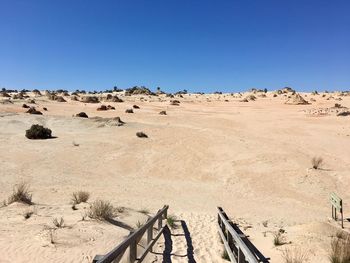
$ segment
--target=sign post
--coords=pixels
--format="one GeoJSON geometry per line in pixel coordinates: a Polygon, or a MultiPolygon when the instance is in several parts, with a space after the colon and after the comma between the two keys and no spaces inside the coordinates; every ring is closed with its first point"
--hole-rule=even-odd
{"type": "Polygon", "coordinates": [[[343,208],[342,199],[339,197],[333,192],[330,196],[330,200],[332,207],[332,217],[336,222],[337,220],[337,211],[338,209],[341,215],[341,227],[344,228],[343,225],[343,208]]]}

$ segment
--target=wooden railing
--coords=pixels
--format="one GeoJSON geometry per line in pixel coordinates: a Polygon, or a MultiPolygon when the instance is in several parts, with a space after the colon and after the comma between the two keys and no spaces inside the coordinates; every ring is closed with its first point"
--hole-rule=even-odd
{"type": "Polygon", "coordinates": [[[167,213],[169,206],[165,206],[160,210],[158,211],[156,215],[148,220],[144,225],[134,232],[131,232],[129,236],[121,243],[115,248],[111,251],[105,255],[96,255],[92,263],[108,263],[113,262],[117,263],[121,260],[127,249],[129,249],[129,255],[127,261],[129,263],[142,262],[146,256],[148,252],[152,251],[152,247],[156,242],[163,232],[164,228],[162,220],[167,218],[167,213]],[[137,245],[147,230],[147,244],[140,255],[138,257],[137,245]],[[154,225],[157,221],[157,235],[153,238],[154,225]]]}
{"type": "Polygon", "coordinates": [[[256,263],[260,262],[269,263],[269,259],[264,257],[258,249],[251,243],[246,235],[239,229],[238,225],[231,222],[231,221],[221,207],[218,207],[218,229],[226,250],[231,262],[242,263],[256,263]]]}

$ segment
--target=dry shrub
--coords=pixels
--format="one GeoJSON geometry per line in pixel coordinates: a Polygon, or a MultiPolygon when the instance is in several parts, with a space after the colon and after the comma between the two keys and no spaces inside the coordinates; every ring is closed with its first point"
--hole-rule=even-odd
{"type": "Polygon", "coordinates": [[[90,193],[86,191],[77,191],[79,192],[75,192],[72,194],[72,198],[71,198],[73,205],[82,203],[83,202],[87,202],[90,196],[90,193]]]}
{"type": "Polygon", "coordinates": [[[286,244],[285,238],[283,237],[281,232],[279,230],[278,232],[273,234],[274,237],[273,242],[275,246],[281,246],[285,244],[286,244]]]}
{"type": "Polygon", "coordinates": [[[329,259],[331,263],[349,263],[350,261],[350,236],[348,233],[346,236],[342,236],[342,238],[337,238],[339,237],[334,238],[331,243],[331,248],[329,256],[329,259]]]}
{"type": "Polygon", "coordinates": [[[282,256],[284,260],[285,263],[302,263],[307,261],[308,259],[308,257],[307,252],[304,251],[299,248],[289,249],[288,248],[282,251],[282,256]]]}
{"type": "Polygon", "coordinates": [[[322,165],[323,161],[322,157],[313,157],[311,161],[313,169],[317,169],[322,165]]]}
{"type": "Polygon", "coordinates": [[[16,202],[20,202],[25,204],[32,205],[32,196],[30,193],[29,186],[27,183],[23,182],[15,186],[12,194],[8,199],[8,204],[10,204],[16,202]]]}
{"type": "Polygon", "coordinates": [[[88,214],[89,217],[94,219],[101,220],[107,220],[112,218],[116,216],[116,210],[109,201],[99,200],[97,200],[93,202],[93,203],[88,214]]]}
{"type": "Polygon", "coordinates": [[[167,115],[166,111],[162,111],[158,113],[161,115],[167,115]]]}
{"type": "Polygon", "coordinates": [[[30,107],[28,111],[26,113],[38,115],[42,115],[43,114],[39,111],[34,108],[36,107],[30,107]]]}

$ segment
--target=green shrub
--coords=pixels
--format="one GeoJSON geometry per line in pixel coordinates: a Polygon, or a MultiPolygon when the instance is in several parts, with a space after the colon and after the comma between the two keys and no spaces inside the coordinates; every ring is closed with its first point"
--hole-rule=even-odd
{"type": "Polygon", "coordinates": [[[52,134],[51,136],[52,131],[49,129],[37,124],[33,124],[30,129],[26,130],[26,132],[25,136],[29,139],[47,139],[52,138],[52,134]]]}

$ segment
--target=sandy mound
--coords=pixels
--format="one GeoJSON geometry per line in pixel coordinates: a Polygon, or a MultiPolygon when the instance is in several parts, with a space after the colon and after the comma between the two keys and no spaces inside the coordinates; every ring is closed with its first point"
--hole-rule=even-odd
{"type": "Polygon", "coordinates": [[[306,105],[310,103],[304,99],[300,94],[296,93],[297,94],[290,96],[292,97],[288,99],[285,103],[285,104],[296,105],[306,105]]]}

